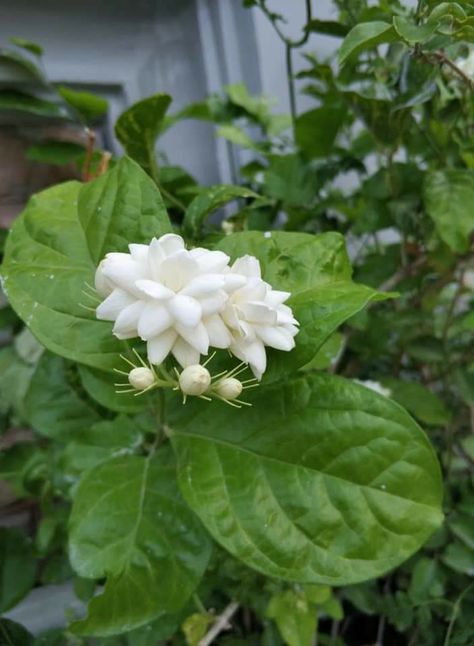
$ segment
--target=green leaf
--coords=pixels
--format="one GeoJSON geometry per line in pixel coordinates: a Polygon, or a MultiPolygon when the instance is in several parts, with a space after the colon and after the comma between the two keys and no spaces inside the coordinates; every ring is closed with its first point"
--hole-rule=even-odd
{"type": "Polygon", "coordinates": [[[87,619],[73,624],[75,634],[103,636],[117,634],[137,627],[154,619],[164,612],[176,612],[185,604],[203,573],[210,555],[210,544],[198,521],[188,509],[179,496],[174,477],[174,464],[169,450],[161,449],[157,455],[145,457],[123,456],[101,464],[86,474],[79,485],[73,505],[70,524],[70,557],[72,565],[79,575],[88,578],[108,577],[103,594],[92,599],[89,605],[87,619]]]}
{"type": "Polygon", "coordinates": [[[394,16],[393,21],[393,25],[398,35],[405,41],[411,45],[417,43],[421,43],[429,39],[437,29],[438,24],[436,21],[428,22],[422,25],[418,25],[399,16],[394,16]]]}
{"type": "Polygon", "coordinates": [[[5,414],[11,411],[22,419],[25,417],[25,397],[33,371],[33,367],[21,359],[12,347],[7,347],[0,349],[0,413],[5,414]]]}
{"type": "Polygon", "coordinates": [[[65,114],[60,106],[50,101],[45,100],[26,93],[15,90],[6,90],[0,90],[0,110],[16,112],[17,111],[42,117],[55,118],[65,118],[65,114]]]}
{"type": "Polygon", "coordinates": [[[107,113],[108,107],[108,102],[104,99],[94,94],[87,92],[74,90],[64,86],[58,86],[57,91],[66,102],[66,103],[79,113],[84,120],[89,123],[93,122],[102,117],[107,113]]]}
{"type": "Polygon", "coordinates": [[[222,137],[234,144],[257,151],[260,150],[258,146],[249,135],[236,125],[229,124],[221,126],[217,130],[217,134],[222,137]]]}
{"type": "Polygon", "coordinates": [[[205,635],[209,627],[216,619],[210,614],[205,614],[195,613],[187,617],[182,626],[182,630],[186,638],[186,643],[190,646],[198,646],[200,641],[205,635]]]}
{"type": "Polygon", "coordinates": [[[469,235],[474,229],[474,211],[472,207],[474,200],[474,171],[465,169],[446,169],[427,173],[424,184],[424,199],[427,212],[432,219],[441,238],[453,251],[460,253],[467,252],[469,245],[469,235]]]}
{"type": "Polygon", "coordinates": [[[455,541],[449,544],[442,557],[443,563],[453,570],[462,574],[466,574],[471,577],[474,576],[474,550],[457,541],[455,541]]]}
{"type": "Polygon", "coordinates": [[[283,155],[273,155],[269,156],[269,160],[270,164],[264,173],[264,193],[274,199],[280,200],[286,205],[308,207],[313,201],[316,195],[317,189],[314,175],[308,167],[301,155],[293,154],[287,154],[283,155]]]}
{"type": "Polygon", "coordinates": [[[247,199],[251,198],[256,199],[260,196],[253,191],[244,187],[229,185],[217,185],[203,190],[192,201],[186,211],[183,222],[183,229],[186,234],[194,238],[199,238],[203,224],[213,211],[236,199],[247,199]]]}
{"type": "Polygon", "coordinates": [[[10,37],[10,42],[15,45],[32,53],[37,56],[42,56],[44,50],[40,45],[34,42],[18,37],[10,37]]]}
{"type": "Polygon", "coordinates": [[[178,457],[178,477],[184,497],[217,541],[237,558],[266,575],[299,582],[345,585],[378,576],[396,566],[418,549],[441,523],[442,482],[436,456],[425,435],[407,413],[396,404],[363,387],[340,378],[322,374],[269,387],[259,387],[248,400],[254,405],[235,414],[230,425],[226,405],[205,406],[198,401],[171,412],[168,420],[172,443],[178,457]]]}
{"type": "Polygon", "coordinates": [[[78,209],[78,218],[84,232],[88,251],[95,265],[110,251],[128,251],[128,243],[149,243],[154,236],[159,237],[172,229],[162,198],[154,183],[135,162],[126,157],[116,164],[112,170],[92,182],[83,185],[79,196],[78,209]]]}
{"type": "Polygon", "coordinates": [[[75,434],[72,442],[68,443],[61,456],[61,466],[63,471],[70,475],[77,476],[92,468],[98,464],[115,456],[135,452],[141,444],[142,437],[136,426],[135,421],[129,417],[119,416],[113,420],[106,420],[95,423],[91,427],[85,426],[75,434]]]}
{"type": "Polygon", "coordinates": [[[329,156],[333,151],[335,139],[344,121],[347,111],[347,107],[340,102],[336,104],[329,103],[304,113],[298,116],[295,125],[295,130],[296,142],[305,155],[307,155],[310,159],[329,156]]]}
{"type": "Polygon", "coordinates": [[[103,370],[124,367],[119,355],[124,345],[112,336],[110,323],[97,321],[93,312],[99,301],[87,286],[93,285],[96,266],[108,251],[126,251],[128,242],[149,243],[153,235],[160,236],[172,229],[158,190],[143,170],[130,159],[124,158],[110,171],[98,179],[83,186],[76,182],[68,182],[43,191],[32,198],[23,213],[15,222],[7,241],[2,272],[5,288],[12,306],[42,344],[56,354],[103,370]]]}
{"type": "Polygon", "coordinates": [[[317,618],[315,607],[307,601],[304,593],[298,592],[291,590],[288,590],[274,594],[271,598],[267,608],[266,615],[270,618],[274,619],[278,627],[280,633],[285,642],[289,646],[311,646],[316,632],[317,618]]]}
{"type": "MultiPolygon", "coordinates": [[[[147,394],[136,396],[132,393],[118,393],[115,383],[122,378],[116,372],[106,372],[82,365],[78,365],[78,371],[82,384],[88,395],[104,407],[110,410],[121,413],[138,413],[144,410],[150,403],[147,394]]],[[[127,378],[123,375],[123,381],[125,382],[127,378]]],[[[126,368],[123,364],[122,368],[126,368]]]]}
{"type": "Polygon", "coordinates": [[[69,381],[72,377],[68,372],[67,364],[59,357],[46,352],[39,362],[31,380],[26,397],[26,413],[33,428],[44,435],[64,442],[75,437],[77,433],[100,420],[100,416],[88,402],[80,398],[69,381]]]}
{"type": "Polygon", "coordinates": [[[307,31],[312,32],[319,33],[331,36],[344,38],[348,32],[348,28],[344,25],[338,22],[334,21],[322,20],[314,19],[309,21],[306,27],[307,31]]]}
{"type": "Polygon", "coordinates": [[[172,99],[168,94],[160,93],[144,99],[136,103],[120,115],[115,126],[115,134],[125,149],[128,155],[133,159],[152,176],[156,173],[155,144],[164,124],[165,115],[172,99]]]}
{"type": "Polygon", "coordinates": [[[416,563],[413,570],[408,591],[408,595],[414,604],[418,604],[424,602],[431,597],[436,596],[436,585],[438,580],[439,570],[439,566],[437,561],[433,559],[422,557],[416,563]]]}
{"type": "Polygon", "coordinates": [[[32,82],[44,84],[45,81],[44,76],[39,66],[33,62],[30,58],[16,51],[9,49],[0,48],[0,69],[5,68],[13,72],[15,77],[18,77],[18,80],[32,82]]]}
{"type": "Polygon", "coordinates": [[[436,426],[448,424],[451,418],[450,412],[436,394],[423,385],[416,382],[403,381],[392,378],[384,378],[380,380],[383,385],[390,389],[392,398],[404,407],[420,421],[426,424],[436,426]]]}
{"type": "Polygon", "coordinates": [[[338,54],[338,59],[340,66],[350,58],[357,56],[363,50],[375,47],[381,44],[393,42],[397,39],[397,33],[391,24],[383,21],[372,21],[358,24],[348,33],[340,47],[338,54]]]}
{"type": "Polygon", "coordinates": [[[78,144],[71,142],[50,140],[37,143],[30,146],[25,153],[28,160],[46,164],[64,165],[77,160],[84,152],[84,147],[78,144]]]}
{"type": "Polygon", "coordinates": [[[2,646],[34,646],[35,639],[24,627],[17,623],[6,618],[0,618],[0,637],[2,646]]]}
{"type": "Polygon", "coordinates": [[[0,612],[2,613],[16,605],[30,590],[34,584],[36,569],[36,560],[32,543],[24,534],[16,529],[1,527],[0,532],[0,612]]]}

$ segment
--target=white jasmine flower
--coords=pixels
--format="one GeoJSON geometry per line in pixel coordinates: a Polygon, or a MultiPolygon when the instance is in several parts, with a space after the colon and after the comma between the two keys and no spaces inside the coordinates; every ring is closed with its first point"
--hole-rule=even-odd
{"type": "Polygon", "coordinates": [[[229,257],[222,252],[198,248],[186,251],[183,239],[176,234],[167,234],[158,239],[153,239],[150,244],[129,244],[129,253],[109,253],[97,268],[95,283],[97,291],[105,300],[97,307],[96,314],[99,319],[114,321],[113,334],[120,339],[138,337],[147,342],[147,352],[150,363],[157,365],[162,363],[170,351],[182,367],[199,363],[200,354],[207,354],[209,345],[219,348],[228,348],[232,337],[219,315],[226,305],[229,293],[245,284],[245,277],[223,272],[228,267],[229,257]]]}
{"type": "Polygon", "coordinates": [[[179,377],[179,386],[184,395],[200,396],[207,390],[211,383],[211,376],[208,370],[204,366],[198,365],[191,365],[185,368],[181,373],[179,377]]]}
{"type": "Polygon", "coordinates": [[[144,390],[150,388],[155,382],[155,376],[153,372],[150,368],[142,367],[136,367],[131,370],[128,376],[128,380],[130,384],[134,389],[139,390],[144,390]]]}
{"type": "Polygon", "coordinates": [[[383,385],[376,381],[368,380],[362,380],[354,379],[353,381],[373,391],[386,397],[391,397],[392,391],[388,388],[384,387],[383,385]]]}
{"type": "Polygon", "coordinates": [[[294,336],[298,333],[297,322],[290,308],[283,303],[289,298],[290,293],[275,290],[261,278],[260,264],[257,258],[247,255],[235,261],[229,273],[230,275],[244,277],[246,280],[245,284],[231,293],[226,306],[221,316],[232,335],[230,350],[236,357],[249,364],[255,376],[260,380],[266,368],[266,346],[289,352],[295,345],[294,336]]]}

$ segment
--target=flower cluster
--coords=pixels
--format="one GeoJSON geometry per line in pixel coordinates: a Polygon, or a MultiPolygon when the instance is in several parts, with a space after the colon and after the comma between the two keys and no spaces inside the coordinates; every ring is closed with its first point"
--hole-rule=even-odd
{"type": "Polygon", "coordinates": [[[109,253],[101,262],[96,273],[95,285],[98,294],[104,299],[96,310],[97,318],[114,322],[113,334],[120,339],[140,338],[147,342],[147,352],[149,363],[160,366],[170,352],[183,368],[199,364],[201,355],[207,355],[210,347],[228,350],[251,368],[255,376],[260,379],[266,368],[266,346],[288,351],[294,347],[294,338],[298,331],[297,323],[290,308],[284,304],[290,293],[275,290],[262,279],[259,261],[255,257],[247,255],[240,258],[231,266],[229,257],[223,252],[197,248],[187,250],[181,236],[168,234],[148,244],[129,244],[129,253],[109,253]]]}

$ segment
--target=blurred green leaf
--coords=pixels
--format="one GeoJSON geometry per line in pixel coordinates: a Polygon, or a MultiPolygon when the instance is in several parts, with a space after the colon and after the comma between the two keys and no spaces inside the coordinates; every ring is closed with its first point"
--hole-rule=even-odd
{"type": "Polygon", "coordinates": [[[108,102],[103,98],[91,93],[83,91],[77,91],[65,86],[59,86],[57,90],[66,103],[79,113],[84,120],[88,123],[94,122],[102,117],[107,113],[108,107],[108,102]]]}

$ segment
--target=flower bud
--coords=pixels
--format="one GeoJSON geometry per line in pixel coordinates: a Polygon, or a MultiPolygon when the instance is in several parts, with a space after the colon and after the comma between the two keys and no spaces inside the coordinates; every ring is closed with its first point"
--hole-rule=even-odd
{"type": "Polygon", "coordinates": [[[144,390],[149,387],[153,385],[155,381],[155,376],[152,370],[148,368],[144,367],[139,367],[132,369],[128,376],[128,379],[131,386],[137,390],[144,390]]]}
{"type": "Polygon", "coordinates": [[[242,383],[236,378],[231,377],[229,378],[225,378],[218,382],[215,387],[215,392],[222,397],[227,400],[233,400],[238,398],[242,392],[243,388],[242,383]]]}
{"type": "Polygon", "coordinates": [[[211,382],[211,376],[208,370],[204,367],[198,364],[186,367],[181,373],[179,377],[179,385],[183,394],[197,396],[202,395],[208,388],[211,382]]]}

